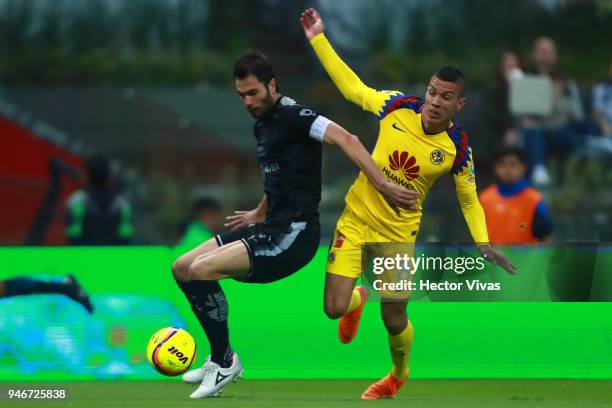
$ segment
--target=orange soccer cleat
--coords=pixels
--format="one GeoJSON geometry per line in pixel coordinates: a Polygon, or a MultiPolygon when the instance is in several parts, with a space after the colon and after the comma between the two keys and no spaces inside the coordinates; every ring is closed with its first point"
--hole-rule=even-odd
{"type": "Polygon", "coordinates": [[[351,342],[356,336],[359,325],[362,312],[369,293],[367,288],[363,286],[357,286],[356,289],[360,292],[361,298],[361,303],[358,308],[342,317],[339,322],[338,331],[339,338],[342,343],[347,344],[351,342]]]}
{"type": "Polygon", "coordinates": [[[402,380],[398,380],[392,373],[390,373],[382,379],[375,383],[371,385],[365,390],[361,396],[361,400],[371,400],[387,398],[394,398],[401,386],[405,383],[406,379],[402,380]]]}

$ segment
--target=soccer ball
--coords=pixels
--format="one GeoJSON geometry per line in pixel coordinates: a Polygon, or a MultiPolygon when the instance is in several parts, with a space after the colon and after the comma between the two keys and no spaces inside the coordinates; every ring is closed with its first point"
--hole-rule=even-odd
{"type": "Polygon", "coordinates": [[[177,376],[187,371],[192,365],[196,358],[197,350],[195,342],[192,336],[185,330],[175,327],[167,327],[156,332],[151,338],[147,347],[147,357],[149,362],[159,373],[169,376],[177,376]]]}

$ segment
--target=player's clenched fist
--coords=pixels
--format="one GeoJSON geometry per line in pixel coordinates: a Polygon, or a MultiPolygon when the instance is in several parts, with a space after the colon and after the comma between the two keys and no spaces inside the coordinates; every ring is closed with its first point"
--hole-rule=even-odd
{"type": "Polygon", "coordinates": [[[324,26],[323,21],[319,13],[313,8],[309,8],[302,13],[300,17],[300,22],[303,29],[308,40],[321,33],[324,31],[324,26]]]}

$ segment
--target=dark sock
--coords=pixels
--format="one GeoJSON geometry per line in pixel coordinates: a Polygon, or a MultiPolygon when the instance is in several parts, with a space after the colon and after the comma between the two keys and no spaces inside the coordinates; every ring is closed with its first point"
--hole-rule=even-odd
{"type": "Polygon", "coordinates": [[[66,294],[69,286],[61,282],[49,282],[23,277],[18,277],[5,280],[5,296],[12,296],[42,293],[53,293],[66,294]]]}
{"type": "Polygon", "coordinates": [[[181,282],[177,280],[178,285],[185,294],[209,341],[211,352],[211,360],[216,363],[225,368],[231,366],[233,353],[229,343],[228,316],[228,304],[220,285],[217,281],[199,281],[181,282]]]}

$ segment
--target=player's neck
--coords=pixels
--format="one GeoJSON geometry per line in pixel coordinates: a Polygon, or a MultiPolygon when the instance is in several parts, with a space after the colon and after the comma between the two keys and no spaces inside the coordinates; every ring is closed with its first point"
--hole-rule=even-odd
{"type": "Polygon", "coordinates": [[[272,93],[271,95],[270,93],[271,99],[271,103],[269,107],[268,112],[277,104],[282,96],[280,93],[272,93]]]}
{"type": "Polygon", "coordinates": [[[271,93],[270,96],[269,103],[265,111],[262,115],[261,117],[263,117],[267,115],[274,107],[280,99],[282,95],[278,93],[271,93]]]}
{"type": "Polygon", "coordinates": [[[443,132],[449,128],[451,123],[451,121],[450,120],[444,123],[436,124],[429,123],[422,119],[421,117],[421,122],[424,133],[428,135],[434,135],[443,132]]]}

